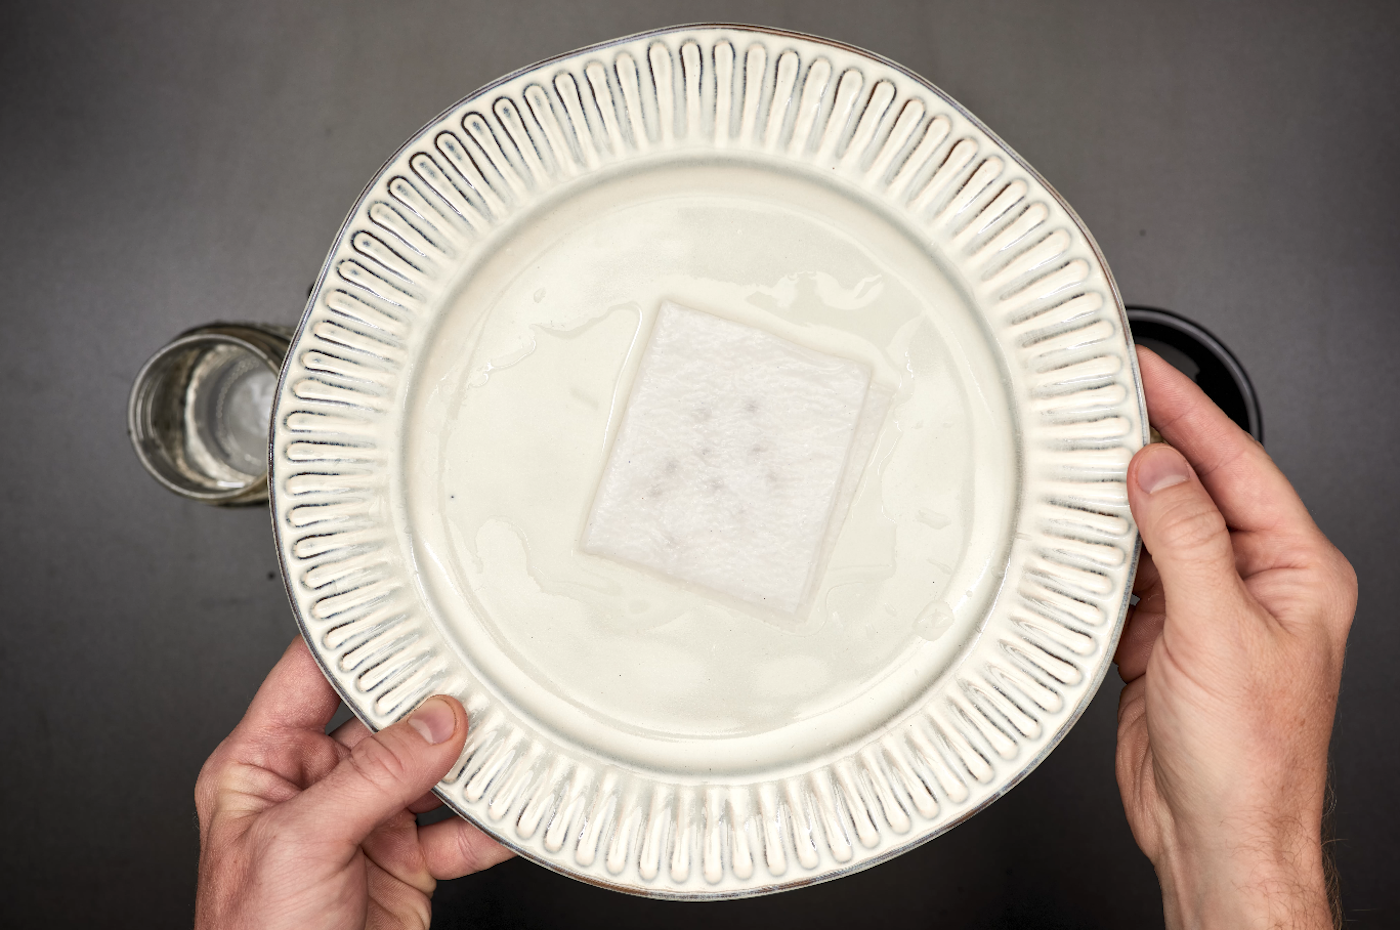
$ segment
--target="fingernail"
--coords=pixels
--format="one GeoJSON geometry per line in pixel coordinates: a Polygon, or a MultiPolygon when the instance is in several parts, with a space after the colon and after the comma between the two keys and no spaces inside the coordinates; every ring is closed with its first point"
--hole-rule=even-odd
{"type": "Polygon", "coordinates": [[[456,718],[452,708],[446,701],[435,697],[428,700],[410,716],[408,723],[431,745],[436,745],[451,737],[455,729],[456,718]]]}
{"type": "Polygon", "coordinates": [[[1136,479],[1139,486],[1144,492],[1150,495],[1167,488],[1175,486],[1189,480],[1189,467],[1183,457],[1175,451],[1167,448],[1158,448],[1146,457],[1136,472],[1136,479]]]}

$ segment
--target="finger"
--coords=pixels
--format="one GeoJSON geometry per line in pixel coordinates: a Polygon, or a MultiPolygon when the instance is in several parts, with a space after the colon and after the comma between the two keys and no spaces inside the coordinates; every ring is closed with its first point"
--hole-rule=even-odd
{"type": "Polygon", "coordinates": [[[1191,379],[1150,351],[1139,346],[1138,357],[1151,424],[1188,460],[1231,527],[1243,530],[1305,529],[1315,526],[1291,484],[1260,445],[1226,415],[1191,379]]]}
{"type": "Polygon", "coordinates": [[[1133,593],[1141,599],[1145,597],[1160,585],[1160,577],[1149,552],[1143,552],[1140,557],[1133,585],[1133,593]]]}
{"type": "Polygon", "coordinates": [[[348,749],[353,749],[358,743],[371,734],[365,724],[357,718],[352,718],[331,732],[330,736],[338,743],[348,749]]]}
{"type": "MultiPolygon", "coordinates": [[[[347,751],[351,749],[361,741],[371,735],[370,730],[357,718],[351,718],[333,731],[330,736],[347,751]]],[[[408,810],[416,815],[434,810],[442,805],[442,801],[430,791],[422,797],[408,805],[408,810]]]]}
{"type": "Polygon", "coordinates": [[[284,805],[284,815],[295,822],[291,834],[321,839],[328,844],[355,848],[380,824],[403,811],[445,776],[460,754],[466,738],[467,722],[465,711],[456,699],[440,695],[429,698],[406,719],[359,741],[344,760],[330,774],[284,805]]]}
{"type": "Polygon", "coordinates": [[[244,796],[245,803],[251,798],[277,802],[319,779],[340,761],[335,745],[324,736],[324,727],[340,701],[318,668],[300,636],[287,649],[259,689],[240,723],[209,759],[197,785],[197,803],[211,810],[216,796],[231,790],[244,796]]]}
{"type": "Polygon", "coordinates": [[[1165,612],[1159,609],[1145,609],[1140,603],[1125,626],[1114,657],[1120,676],[1125,683],[1130,683],[1145,673],[1151,654],[1164,626],[1165,612]]]}
{"type": "Polygon", "coordinates": [[[1240,597],[1243,585],[1236,571],[1229,530],[1221,513],[1185,458],[1175,449],[1159,443],[1146,446],[1135,455],[1128,467],[1129,504],[1162,585],[1164,609],[1185,622],[1207,619],[1217,612],[1218,604],[1240,597]]]}
{"type": "Polygon", "coordinates": [[[426,813],[437,809],[442,806],[443,802],[437,795],[430,791],[408,805],[408,810],[415,815],[426,813]]]}
{"type": "Polygon", "coordinates": [[[429,872],[435,879],[446,880],[460,877],[481,871],[513,856],[513,852],[500,845],[467,821],[454,817],[419,829],[419,839],[429,872]]]}
{"type": "Polygon", "coordinates": [[[273,731],[314,729],[321,734],[339,705],[339,698],[322,673],[302,638],[296,637],[260,687],[238,727],[252,734],[273,731]]]}
{"type": "Polygon", "coordinates": [[[1128,609],[1123,631],[1113,658],[1123,682],[1130,682],[1143,673],[1164,619],[1160,577],[1150,553],[1144,551],[1139,558],[1133,588],[1135,604],[1128,609]]]}

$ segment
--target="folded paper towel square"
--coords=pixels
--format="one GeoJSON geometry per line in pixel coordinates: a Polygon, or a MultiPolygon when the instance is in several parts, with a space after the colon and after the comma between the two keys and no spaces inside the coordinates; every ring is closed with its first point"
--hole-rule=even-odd
{"type": "Polygon", "coordinates": [[[667,302],[662,306],[644,353],[584,534],[584,550],[637,564],[772,609],[794,613],[802,608],[874,444],[890,396],[872,385],[869,369],[856,362],[814,351],[756,328],[667,302]]]}

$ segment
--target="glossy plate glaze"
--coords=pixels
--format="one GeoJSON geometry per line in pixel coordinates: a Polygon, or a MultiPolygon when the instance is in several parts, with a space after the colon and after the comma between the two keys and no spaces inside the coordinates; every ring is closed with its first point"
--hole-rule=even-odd
{"type": "Polygon", "coordinates": [[[469,708],[472,729],[462,760],[437,789],[448,804],[526,857],[582,880],[639,894],[681,898],[744,896],[800,886],[872,865],[947,830],[1006,791],[1043,759],[1089,702],[1111,659],[1128,597],[1138,541],[1126,506],[1125,467],[1147,432],[1123,309],[1104,261],[1081,222],[1032,170],[946,95],[898,66],[836,43],[749,26],[669,29],[577,52],[512,75],[457,104],[407,144],[368,187],[333,247],[287,359],[273,416],[272,506],[283,569],[303,634],[346,702],[375,729],[399,719],[431,692],[453,693],[469,708]],[[667,300],[859,365],[888,400],[857,462],[820,569],[800,609],[770,610],[585,550],[580,543],[649,333],[667,300]]]}

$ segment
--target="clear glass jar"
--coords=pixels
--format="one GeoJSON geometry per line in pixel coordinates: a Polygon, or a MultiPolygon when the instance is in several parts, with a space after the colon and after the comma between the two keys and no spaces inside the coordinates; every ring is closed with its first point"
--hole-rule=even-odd
{"type": "Polygon", "coordinates": [[[148,471],[167,488],[187,498],[218,505],[259,503],[267,499],[268,444],[272,406],[279,376],[292,333],[290,329],[258,323],[217,323],[186,331],[155,354],[140,370],[133,385],[128,406],[128,428],[136,453],[148,471]]]}

